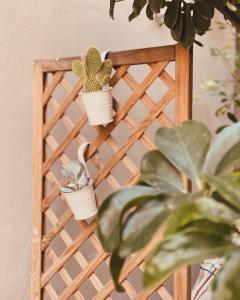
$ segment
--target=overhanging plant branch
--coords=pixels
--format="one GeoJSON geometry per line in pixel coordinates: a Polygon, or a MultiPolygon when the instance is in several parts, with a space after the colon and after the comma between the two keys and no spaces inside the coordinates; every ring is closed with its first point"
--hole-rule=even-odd
{"type": "MultiPolygon", "coordinates": [[[[133,0],[132,12],[129,16],[129,21],[131,21],[140,15],[143,9],[145,9],[146,16],[151,20],[154,18],[154,14],[157,14],[163,11],[165,25],[170,29],[172,38],[185,48],[190,48],[195,41],[196,35],[204,35],[210,28],[212,19],[214,15],[214,9],[217,9],[236,26],[239,26],[240,22],[239,5],[238,1],[234,0],[229,1],[225,0],[193,0],[189,1],[181,0],[133,0]],[[228,2],[237,10],[233,12],[229,9],[228,2]]],[[[110,0],[110,5],[109,14],[114,20],[114,10],[116,3],[125,0],[110,0]]]]}

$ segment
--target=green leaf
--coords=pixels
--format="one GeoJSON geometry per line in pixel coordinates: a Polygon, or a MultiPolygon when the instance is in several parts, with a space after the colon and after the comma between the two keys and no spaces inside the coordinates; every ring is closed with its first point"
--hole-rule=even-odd
{"type": "Polygon", "coordinates": [[[207,19],[209,19],[213,18],[214,12],[214,0],[202,0],[200,1],[196,1],[195,3],[195,7],[198,13],[198,14],[207,19]]]}
{"type": "Polygon", "coordinates": [[[124,0],[110,0],[109,14],[112,19],[114,19],[114,11],[115,5],[118,1],[119,2],[124,0]]]}
{"type": "Polygon", "coordinates": [[[164,194],[171,194],[179,192],[179,190],[175,187],[171,183],[165,182],[157,175],[151,174],[142,174],[139,179],[139,180],[138,184],[143,185],[147,185],[153,187],[155,187],[160,192],[164,194]]]}
{"type": "Polygon", "coordinates": [[[231,112],[227,112],[227,115],[228,119],[235,123],[239,122],[238,121],[236,116],[232,113],[231,112]]]}
{"type": "Polygon", "coordinates": [[[160,225],[164,222],[170,211],[166,204],[166,197],[162,196],[162,201],[152,200],[145,204],[141,206],[134,212],[130,215],[123,226],[121,242],[119,248],[119,253],[120,257],[126,257],[130,254],[139,250],[145,246],[152,238],[154,234],[158,229],[160,225]]]}
{"type": "Polygon", "coordinates": [[[206,179],[217,191],[224,199],[224,200],[236,209],[240,211],[240,173],[234,172],[236,173],[233,173],[216,177],[206,177],[206,179]]]}
{"type": "Polygon", "coordinates": [[[207,219],[199,219],[201,220],[193,221],[189,222],[188,224],[181,228],[179,228],[179,232],[183,231],[186,232],[194,232],[196,233],[201,232],[207,234],[211,234],[221,236],[230,236],[233,232],[233,228],[231,225],[222,223],[216,223],[207,219]]]}
{"type": "Polygon", "coordinates": [[[227,251],[233,247],[230,241],[230,237],[226,238],[210,234],[189,232],[181,233],[169,236],[161,242],[151,256],[146,261],[144,273],[144,284],[145,288],[149,288],[155,284],[164,280],[169,276],[177,269],[185,265],[189,265],[200,262],[205,259],[220,257],[227,251]]]}
{"type": "Polygon", "coordinates": [[[162,153],[158,150],[153,150],[144,155],[141,164],[141,173],[140,182],[142,181],[154,187],[158,187],[163,193],[168,192],[184,191],[181,175],[180,173],[171,162],[164,157],[162,153]]]}
{"type": "Polygon", "coordinates": [[[152,199],[157,196],[158,192],[153,188],[145,186],[136,185],[130,188],[122,189],[117,191],[113,193],[109,196],[103,202],[98,210],[97,218],[98,232],[99,237],[104,249],[111,252],[115,250],[118,246],[120,241],[121,231],[121,226],[122,220],[126,211],[132,207],[141,205],[144,201],[148,201],[152,199]]]}
{"type": "Polygon", "coordinates": [[[223,129],[227,128],[229,125],[225,125],[218,127],[215,132],[216,134],[220,133],[223,129]]]}
{"type": "Polygon", "coordinates": [[[239,248],[231,252],[230,252],[223,266],[215,280],[213,284],[213,300],[239,300],[239,296],[240,278],[239,273],[240,275],[240,248],[239,248]]]}
{"type": "Polygon", "coordinates": [[[153,12],[152,12],[150,7],[149,4],[148,4],[146,8],[146,14],[148,18],[148,19],[153,20],[153,12]]]}
{"type": "Polygon", "coordinates": [[[227,1],[228,0],[215,0],[216,5],[220,7],[222,7],[226,5],[227,1]]]}
{"type": "Polygon", "coordinates": [[[178,18],[181,12],[181,0],[172,0],[168,6],[166,11],[164,21],[165,25],[169,28],[174,28],[178,20],[178,18]]]}
{"type": "Polygon", "coordinates": [[[150,0],[148,1],[151,11],[154,13],[160,13],[160,9],[161,9],[164,2],[164,0],[150,0]]]}
{"type": "Polygon", "coordinates": [[[225,205],[214,200],[214,199],[202,197],[203,198],[198,198],[189,203],[185,203],[174,211],[169,218],[166,227],[165,231],[165,235],[176,233],[189,223],[195,221],[205,219],[217,223],[232,224],[233,221],[237,216],[233,211],[225,205]]]}
{"type": "Polygon", "coordinates": [[[191,178],[197,185],[201,189],[202,185],[200,177],[200,173],[201,173],[207,152],[209,148],[211,136],[209,131],[207,127],[201,123],[194,121],[188,121],[175,128],[161,128],[157,130],[156,137],[156,144],[162,154],[174,165],[181,171],[191,178]]]}
{"type": "Polygon", "coordinates": [[[215,115],[217,116],[221,116],[225,114],[228,108],[227,105],[224,105],[220,107],[216,110],[215,115]]]}
{"type": "Polygon", "coordinates": [[[148,2],[145,0],[134,0],[133,5],[133,11],[129,17],[129,21],[131,21],[139,15],[146,4],[148,2]]]}
{"type": "Polygon", "coordinates": [[[195,31],[191,14],[191,10],[189,4],[184,3],[184,12],[182,18],[182,32],[180,40],[180,45],[185,48],[188,48],[192,46],[195,38],[195,31]]]}
{"type": "Polygon", "coordinates": [[[204,167],[205,173],[209,175],[215,175],[220,174],[227,170],[231,169],[236,162],[240,161],[240,121],[224,129],[217,135],[216,139],[213,144],[212,144],[208,153],[204,167]]]}
{"type": "Polygon", "coordinates": [[[125,260],[124,258],[119,257],[118,252],[117,250],[112,253],[110,261],[110,270],[111,274],[115,287],[115,289],[119,292],[124,292],[124,289],[122,285],[120,284],[119,283],[119,279],[122,268],[124,264],[125,260]]]}
{"type": "Polygon", "coordinates": [[[178,194],[169,196],[165,195],[161,195],[157,200],[151,200],[148,202],[143,204],[131,214],[128,217],[126,221],[123,225],[121,243],[119,247],[119,256],[125,257],[130,254],[139,250],[145,246],[156,232],[169,215],[173,211],[184,203],[192,201],[194,197],[200,196],[200,193],[194,194],[189,193],[187,194],[178,194]]]}
{"type": "Polygon", "coordinates": [[[197,9],[194,6],[193,15],[193,22],[194,26],[197,31],[198,35],[199,34],[205,33],[208,29],[209,30],[211,24],[211,20],[203,17],[199,14],[197,9]]]}
{"type": "Polygon", "coordinates": [[[182,24],[183,26],[182,14],[180,14],[178,18],[177,23],[175,25],[171,30],[171,35],[174,40],[178,42],[180,42],[180,38],[182,33],[182,24]]]}

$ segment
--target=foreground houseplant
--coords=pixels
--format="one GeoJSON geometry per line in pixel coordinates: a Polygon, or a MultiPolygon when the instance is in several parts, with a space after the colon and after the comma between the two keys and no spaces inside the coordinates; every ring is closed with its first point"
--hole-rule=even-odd
{"type": "Polygon", "coordinates": [[[84,160],[83,154],[87,147],[88,143],[85,143],[79,146],[78,155],[79,161],[71,161],[66,165],[62,167],[62,175],[66,182],[60,188],[62,194],[66,200],[73,213],[76,220],[80,220],[87,219],[95,215],[97,211],[94,189],[93,188],[93,181],[90,177],[84,160]]]}
{"type": "Polygon", "coordinates": [[[193,121],[188,121],[173,129],[161,128],[156,132],[156,141],[157,149],[146,154],[143,158],[141,166],[141,175],[138,183],[132,187],[119,190],[108,197],[99,208],[97,220],[99,237],[105,250],[111,252],[111,258],[110,267],[112,276],[118,291],[123,290],[118,279],[126,258],[130,255],[146,246],[158,231],[161,225],[165,224],[163,240],[157,245],[152,253],[146,260],[144,272],[144,284],[146,288],[163,281],[181,266],[193,264],[209,258],[221,257],[227,259],[214,284],[214,300],[228,300],[238,299],[240,280],[238,275],[240,270],[240,253],[238,223],[240,216],[240,173],[232,171],[232,167],[240,158],[240,123],[235,124],[223,130],[212,144],[210,132],[203,124],[193,121]],[[181,173],[185,174],[192,182],[196,189],[195,193],[188,193],[182,181],[181,173]]]}
{"type": "Polygon", "coordinates": [[[112,69],[112,64],[111,60],[107,59],[102,62],[101,56],[99,52],[96,48],[92,47],[87,50],[86,55],[82,55],[80,60],[74,60],[72,64],[72,68],[73,72],[82,78],[84,83],[83,85],[83,89],[81,93],[81,98],[84,104],[88,117],[90,125],[98,125],[110,123],[113,119],[112,99],[111,92],[111,87],[108,86],[112,69]]]}

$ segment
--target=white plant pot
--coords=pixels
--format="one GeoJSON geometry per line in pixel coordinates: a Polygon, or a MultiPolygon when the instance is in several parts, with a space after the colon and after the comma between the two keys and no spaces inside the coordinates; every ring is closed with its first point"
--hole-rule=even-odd
{"type": "Polygon", "coordinates": [[[113,121],[113,107],[112,109],[113,104],[111,90],[113,89],[110,87],[103,90],[94,92],[81,92],[80,94],[86,110],[90,126],[91,125],[100,125],[107,124],[113,121]]]}
{"type": "Polygon", "coordinates": [[[73,213],[75,219],[78,220],[82,220],[87,219],[93,216],[97,213],[97,209],[94,190],[93,187],[93,182],[94,181],[90,180],[90,184],[86,187],[78,191],[76,191],[68,193],[62,193],[73,213]]]}

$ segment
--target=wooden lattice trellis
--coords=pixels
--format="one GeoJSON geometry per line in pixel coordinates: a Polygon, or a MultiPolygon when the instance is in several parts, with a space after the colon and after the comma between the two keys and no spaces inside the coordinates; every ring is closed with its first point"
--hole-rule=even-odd
{"type": "Polygon", "coordinates": [[[32,299],[146,299],[181,300],[190,299],[190,278],[188,269],[184,269],[176,273],[172,281],[146,292],[140,290],[138,282],[141,276],[143,260],[151,249],[151,245],[130,258],[120,277],[127,292],[120,296],[115,293],[113,284],[108,273],[109,254],[103,251],[96,234],[96,225],[93,220],[90,224],[85,221],[77,222],[73,219],[71,212],[59,194],[60,166],[73,158],[78,145],[87,139],[92,142],[86,154],[91,174],[95,176],[94,181],[98,202],[101,202],[106,195],[124,185],[131,185],[137,180],[139,173],[139,160],[143,152],[154,148],[153,139],[153,131],[160,126],[170,127],[191,117],[192,69],[192,52],[176,46],[167,46],[152,48],[108,53],[115,70],[110,83],[113,87],[115,116],[114,122],[105,127],[101,126],[88,127],[87,118],[78,95],[83,83],[71,73],[71,63],[74,58],[36,61],[34,70],[34,140],[33,163],[33,229],[32,276],[31,281],[32,299]],[[132,73],[131,69],[137,66],[145,66],[145,71],[132,73]],[[153,99],[150,90],[153,84],[158,99],[153,99]],[[127,96],[118,85],[125,85],[129,91],[127,96]],[[170,63],[173,67],[173,75],[167,70],[170,63]],[[171,104],[173,116],[169,116],[168,108],[171,104]],[[140,110],[133,110],[141,104],[140,110]],[[159,83],[165,87],[155,87],[159,83]],[[135,152],[131,152],[135,146],[135,152]]]}

